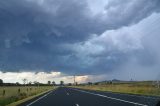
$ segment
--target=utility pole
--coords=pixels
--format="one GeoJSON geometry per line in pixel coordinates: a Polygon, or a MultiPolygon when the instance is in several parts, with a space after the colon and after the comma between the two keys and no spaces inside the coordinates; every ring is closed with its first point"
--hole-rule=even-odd
{"type": "MultiPolygon", "coordinates": [[[[73,75],[74,85],[77,85],[79,83],[77,82],[76,81],[76,77],[80,76],[84,76],[82,75],[73,75]]],[[[77,78],[77,80],[78,80],[78,79],[77,78]]]]}
{"type": "Polygon", "coordinates": [[[157,87],[159,88],[160,87],[160,83],[158,79],[157,81],[157,87]]]}
{"type": "Polygon", "coordinates": [[[75,80],[75,78],[76,76],[74,74],[74,86],[76,81],[75,80]]]}

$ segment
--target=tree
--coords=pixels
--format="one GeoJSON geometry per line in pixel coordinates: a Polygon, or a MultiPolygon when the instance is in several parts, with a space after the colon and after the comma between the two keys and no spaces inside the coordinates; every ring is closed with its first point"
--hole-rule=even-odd
{"type": "Polygon", "coordinates": [[[48,85],[51,85],[51,81],[48,81],[48,85]]]}
{"type": "Polygon", "coordinates": [[[93,85],[99,85],[99,82],[97,82],[93,85]]]}
{"type": "Polygon", "coordinates": [[[32,85],[32,82],[30,80],[29,85],[32,85]]]}
{"type": "Polygon", "coordinates": [[[72,83],[68,83],[68,86],[72,86],[72,83]]]}
{"type": "Polygon", "coordinates": [[[24,79],[22,79],[24,86],[26,84],[27,80],[25,77],[24,79]]]}
{"type": "Polygon", "coordinates": [[[60,81],[60,85],[64,85],[64,81],[60,81]]]}
{"type": "Polygon", "coordinates": [[[0,85],[3,85],[3,81],[4,80],[0,79],[0,85]]]}
{"type": "Polygon", "coordinates": [[[52,81],[52,83],[55,87],[56,84],[55,81],[52,81]]]}
{"type": "Polygon", "coordinates": [[[33,82],[35,86],[36,85],[39,86],[39,82],[35,81],[33,82]]]}
{"type": "Polygon", "coordinates": [[[92,85],[92,82],[88,82],[88,85],[92,85]]]}
{"type": "Polygon", "coordinates": [[[78,82],[75,82],[76,87],[78,84],[78,82]]]}
{"type": "Polygon", "coordinates": [[[16,85],[20,85],[20,83],[18,82],[16,82],[16,85]]]}

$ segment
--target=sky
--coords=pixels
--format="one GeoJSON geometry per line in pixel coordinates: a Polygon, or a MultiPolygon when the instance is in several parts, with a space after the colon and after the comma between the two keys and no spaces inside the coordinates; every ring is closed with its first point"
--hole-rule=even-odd
{"type": "Polygon", "coordinates": [[[160,41],[160,0],[2,0],[0,3],[0,78],[4,80],[4,82],[22,82],[22,78],[26,78],[30,81],[38,80],[45,83],[49,80],[58,82],[61,80],[65,80],[65,82],[73,82],[73,75],[77,75],[76,79],[79,83],[91,81],[99,81],[115,79],[126,80],[158,80],[160,77],[160,48],[159,50],[160,41]]]}

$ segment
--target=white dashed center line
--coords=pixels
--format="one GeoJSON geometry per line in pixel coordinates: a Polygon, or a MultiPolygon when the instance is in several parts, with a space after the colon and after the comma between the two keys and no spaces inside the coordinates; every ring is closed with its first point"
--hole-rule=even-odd
{"type": "Polygon", "coordinates": [[[76,106],[79,106],[79,104],[76,104],[76,106]]]}

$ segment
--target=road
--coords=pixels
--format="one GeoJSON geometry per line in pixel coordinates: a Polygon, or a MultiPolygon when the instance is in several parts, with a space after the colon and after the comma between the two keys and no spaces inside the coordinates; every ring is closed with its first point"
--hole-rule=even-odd
{"type": "Polygon", "coordinates": [[[30,101],[24,103],[19,106],[155,106],[156,104],[160,99],[160,98],[156,97],[143,96],[133,95],[124,94],[118,93],[106,92],[94,91],[86,90],[71,88],[64,87],[60,87],[54,91],[50,91],[50,92],[42,96],[30,101]]]}

